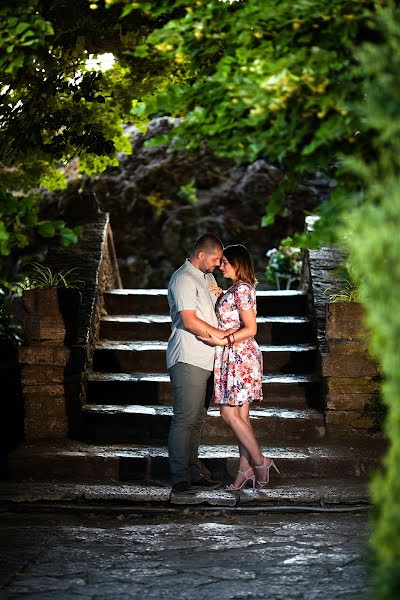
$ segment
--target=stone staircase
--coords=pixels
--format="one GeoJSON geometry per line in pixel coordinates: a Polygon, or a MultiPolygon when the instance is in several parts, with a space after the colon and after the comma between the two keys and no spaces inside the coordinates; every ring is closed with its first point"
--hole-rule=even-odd
{"type": "MultiPolygon", "coordinates": [[[[87,442],[141,445],[152,445],[152,456],[158,447],[160,456],[164,455],[172,412],[172,395],[165,363],[165,352],[170,329],[166,290],[116,290],[106,293],[105,306],[108,314],[101,320],[100,339],[96,347],[92,374],[89,381],[87,403],[83,408],[87,442]]],[[[319,378],[315,373],[316,349],[312,342],[312,325],[305,311],[307,298],[299,292],[258,292],[258,339],[264,358],[264,389],[265,401],[251,410],[255,432],[261,444],[271,446],[319,442],[325,433],[323,417],[311,404],[319,378]]],[[[214,455],[233,459],[237,452],[231,445],[235,444],[235,439],[230,429],[220,420],[218,408],[210,407],[208,418],[203,428],[202,453],[208,457],[207,464],[211,465],[214,455]]]]}
{"type": "MultiPolygon", "coordinates": [[[[172,414],[172,393],[165,362],[165,352],[170,329],[166,290],[144,290],[116,289],[105,293],[105,309],[88,384],[86,404],[82,406],[83,434],[80,440],[47,444],[34,444],[12,453],[11,464],[14,478],[21,481],[34,472],[34,481],[59,482],[76,484],[112,485],[112,498],[130,496],[131,501],[165,501],[169,499],[167,437],[172,414]]],[[[307,312],[307,298],[301,291],[259,291],[257,295],[258,317],[258,341],[264,357],[263,402],[251,408],[252,423],[264,453],[274,458],[280,469],[280,476],[273,471],[269,490],[251,494],[251,501],[270,502],[327,503],[327,493],[334,503],[368,502],[366,483],[368,470],[378,462],[383,449],[364,440],[334,441],[326,437],[317,351],[314,344],[313,325],[307,312]]],[[[221,420],[217,409],[211,407],[204,427],[200,455],[205,474],[229,484],[237,469],[238,453],[234,438],[229,428],[221,420]]],[[[219,491],[199,493],[190,503],[235,504],[232,494],[219,491]]],[[[98,501],[103,492],[91,490],[98,501]]],[[[240,497],[249,499],[249,493],[241,492],[240,497]]],[[[79,493],[68,488],[74,499],[79,493]]],[[[86,486],[85,498],[91,494],[86,486]]],[[[179,498],[176,503],[187,502],[179,498]]]]}

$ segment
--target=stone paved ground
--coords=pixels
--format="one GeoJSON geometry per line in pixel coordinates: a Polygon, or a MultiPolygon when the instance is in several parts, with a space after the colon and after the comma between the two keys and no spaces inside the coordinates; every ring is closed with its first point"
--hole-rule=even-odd
{"type": "Polygon", "coordinates": [[[284,514],[247,516],[212,514],[192,516],[183,514],[169,518],[132,515],[111,517],[94,514],[75,516],[16,514],[4,513],[0,516],[1,600],[30,598],[40,600],[148,600],[210,600],[293,600],[365,600],[368,596],[368,575],[365,560],[368,533],[366,512],[331,514],[284,514]]]}

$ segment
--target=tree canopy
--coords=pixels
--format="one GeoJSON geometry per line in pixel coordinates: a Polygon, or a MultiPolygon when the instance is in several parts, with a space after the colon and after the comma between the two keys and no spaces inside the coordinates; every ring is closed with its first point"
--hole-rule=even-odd
{"type": "MultiPolygon", "coordinates": [[[[26,193],[33,188],[57,189],[66,185],[61,167],[78,155],[81,172],[91,174],[117,163],[116,152],[130,152],[130,143],[123,134],[122,123],[133,123],[143,127],[154,114],[169,114],[181,118],[181,124],[172,132],[174,147],[195,150],[206,143],[217,155],[228,156],[240,162],[264,157],[284,168],[286,176],[279,191],[269,203],[264,224],[270,223],[280,208],[279,195],[315,168],[325,169],[333,176],[343,155],[368,144],[366,133],[353,106],[361,97],[361,81],[354,55],[354,47],[374,35],[369,23],[378,3],[369,1],[321,0],[224,2],[216,0],[133,2],[126,0],[77,1],[73,2],[21,0],[18,4],[6,1],[0,11],[1,25],[0,36],[2,87],[0,98],[1,130],[0,148],[2,184],[7,189],[26,193]],[[109,70],[93,70],[88,64],[88,57],[109,52],[116,60],[109,70]]],[[[12,247],[12,240],[3,240],[3,252],[12,247]]],[[[330,223],[338,212],[327,207],[330,223]]],[[[24,243],[21,230],[13,242],[24,243]]],[[[161,143],[166,139],[161,137],[150,143],[161,143]]]]}

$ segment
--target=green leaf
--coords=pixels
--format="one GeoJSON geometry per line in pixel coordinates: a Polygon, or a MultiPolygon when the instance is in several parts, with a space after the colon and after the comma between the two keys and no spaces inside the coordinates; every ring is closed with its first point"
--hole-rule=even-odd
{"type": "Polygon", "coordinates": [[[166,134],[163,134],[149,139],[145,141],[144,146],[147,147],[153,147],[163,145],[168,143],[170,139],[170,135],[166,134]]]}
{"type": "Polygon", "coordinates": [[[137,9],[137,7],[132,3],[125,6],[121,14],[120,19],[122,19],[130,14],[133,10],[137,9]]]}
{"type": "Polygon", "coordinates": [[[78,239],[76,232],[69,228],[64,228],[60,230],[60,242],[62,246],[68,246],[77,243],[78,239]]]}
{"type": "Polygon", "coordinates": [[[20,22],[15,29],[15,35],[19,35],[30,28],[32,26],[28,23],[20,22]]]}
{"type": "Polygon", "coordinates": [[[51,222],[47,222],[40,224],[37,230],[39,234],[43,237],[48,238],[54,237],[55,233],[56,233],[56,229],[53,223],[51,222]]]}

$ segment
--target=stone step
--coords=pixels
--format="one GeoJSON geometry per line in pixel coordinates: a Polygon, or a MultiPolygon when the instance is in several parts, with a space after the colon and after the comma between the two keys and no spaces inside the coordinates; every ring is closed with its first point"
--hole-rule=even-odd
{"type": "MultiPolygon", "coordinates": [[[[59,445],[39,444],[21,446],[10,454],[9,461],[10,476],[15,481],[29,480],[33,477],[35,481],[94,482],[102,483],[135,481],[149,484],[156,481],[169,481],[168,451],[166,447],[109,445],[105,447],[69,441],[63,446],[59,445]]],[[[275,485],[297,478],[338,478],[365,479],[378,465],[384,449],[380,446],[371,444],[350,448],[344,445],[326,445],[312,446],[262,446],[263,455],[273,457],[281,473],[271,472],[271,483],[275,485]]],[[[236,446],[214,446],[200,446],[199,455],[205,474],[225,484],[230,483],[238,468],[238,451],[236,446]]]]}
{"type": "MultiPolygon", "coordinates": [[[[172,405],[172,389],[168,373],[104,373],[94,372],[89,377],[87,392],[87,400],[89,404],[109,404],[112,398],[113,404],[151,404],[172,405]]],[[[263,375],[263,390],[264,398],[262,406],[293,408],[306,408],[314,404],[315,398],[320,398],[319,390],[321,384],[317,374],[308,375],[263,375]]]]}
{"type": "Polygon", "coordinates": [[[179,495],[171,494],[170,485],[147,485],[115,483],[110,485],[99,484],[61,483],[14,482],[3,484],[0,489],[0,503],[2,508],[9,511],[35,508],[52,511],[59,506],[62,511],[89,509],[92,513],[98,510],[101,515],[106,511],[122,514],[136,513],[140,511],[153,514],[159,510],[163,516],[168,511],[180,509],[185,511],[198,509],[222,511],[227,510],[253,514],[259,510],[267,513],[275,509],[279,511],[326,511],[330,509],[366,510],[369,503],[368,483],[363,480],[345,479],[300,479],[283,483],[271,483],[266,490],[255,491],[248,489],[233,493],[219,489],[207,492],[198,492],[193,495],[179,495]]]}
{"type": "MultiPolygon", "coordinates": [[[[161,314],[169,314],[166,289],[118,289],[108,291],[104,293],[105,308],[108,314],[124,315],[131,314],[135,315],[144,313],[161,314]]],[[[303,292],[291,290],[285,291],[282,290],[278,291],[257,291],[257,308],[259,316],[274,315],[305,315],[307,312],[307,297],[303,292]]]]}
{"type": "MultiPolygon", "coordinates": [[[[101,318],[99,337],[103,340],[115,340],[119,341],[130,340],[154,340],[167,341],[171,333],[171,318],[166,315],[111,315],[101,318]]],[[[312,324],[308,318],[303,316],[270,316],[270,317],[257,317],[258,329],[256,338],[259,343],[274,344],[286,344],[312,342],[313,337],[312,324]]]]}
{"type": "MultiPolygon", "coordinates": [[[[93,364],[93,371],[114,372],[166,372],[165,354],[167,346],[167,342],[150,341],[120,342],[100,341],[96,346],[93,364]]],[[[316,347],[311,344],[295,344],[283,346],[266,345],[260,344],[263,357],[265,374],[302,374],[314,372],[316,358],[316,347]]]]}
{"type": "MultiPolygon", "coordinates": [[[[83,430],[83,439],[93,442],[105,443],[166,444],[172,416],[172,408],[167,406],[119,405],[92,405],[86,404],[82,406],[83,430]]],[[[321,439],[325,434],[323,415],[315,410],[305,410],[255,407],[254,403],[250,411],[253,428],[260,444],[271,443],[300,441],[304,442],[321,439]]],[[[222,421],[218,409],[211,408],[202,430],[202,441],[206,444],[233,444],[237,441],[230,428],[222,421]]]]}

